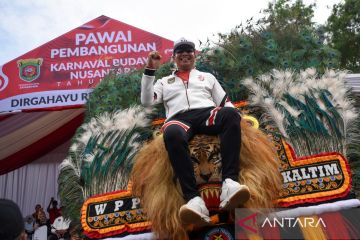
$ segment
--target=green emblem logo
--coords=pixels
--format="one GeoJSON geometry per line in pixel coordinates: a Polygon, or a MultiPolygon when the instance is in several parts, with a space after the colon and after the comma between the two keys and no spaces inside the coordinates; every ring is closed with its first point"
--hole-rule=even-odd
{"type": "Polygon", "coordinates": [[[17,61],[18,66],[19,70],[19,77],[23,80],[27,82],[31,82],[37,79],[40,75],[40,66],[42,65],[43,59],[41,58],[37,58],[35,59],[21,59],[17,61]]]}
{"type": "Polygon", "coordinates": [[[171,84],[175,82],[175,77],[172,77],[167,80],[168,84],[171,84]]]}

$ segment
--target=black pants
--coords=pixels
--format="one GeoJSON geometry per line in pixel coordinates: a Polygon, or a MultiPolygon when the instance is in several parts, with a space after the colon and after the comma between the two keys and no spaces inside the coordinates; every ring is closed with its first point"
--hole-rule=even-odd
{"type": "Polygon", "coordinates": [[[187,201],[199,195],[194,174],[193,166],[188,147],[188,143],[195,134],[219,135],[220,139],[220,148],[222,160],[222,179],[230,178],[238,182],[239,168],[239,160],[241,137],[240,130],[240,115],[236,109],[229,107],[207,108],[197,109],[178,114],[167,121],[163,126],[165,145],[169,155],[170,160],[176,176],[179,180],[182,190],[184,199],[187,201]]]}

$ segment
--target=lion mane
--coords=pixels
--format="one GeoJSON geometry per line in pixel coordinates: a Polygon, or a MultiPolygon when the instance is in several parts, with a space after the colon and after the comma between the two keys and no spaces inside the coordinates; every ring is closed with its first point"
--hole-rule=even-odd
{"type": "MultiPolygon", "coordinates": [[[[152,231],[156,234],[158,239],[187,239],[186,227],[181,224],[178,212],[180,208],[185,202],[183,198],[180,186],[174,179],[174,174],[164,143],[162,135],[159,135],[145,145],[137,154],[132,172],[132,190],[134,195],[139,197],[143,208],[152,224],[152,231]]],[[[241,120],[241,134],[240,171],[239,182],[245,184],[249,187],[251,194],[251,199],[243,206],[249,208],[271,208],[275,206],[281,184],[281,176],[278,169],[279,163],[275,147],[269,137],[260,130],[252,127],[245,120],[241,120]]]]}

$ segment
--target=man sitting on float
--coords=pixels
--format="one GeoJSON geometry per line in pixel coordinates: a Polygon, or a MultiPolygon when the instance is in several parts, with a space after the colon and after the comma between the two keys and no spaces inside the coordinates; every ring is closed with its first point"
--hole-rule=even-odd
{"type": "Polygon", "coordinates": [[[163,102],[166,113],[166,120],[161,129],[163,133],[164,142],[175,174],[179,181],[186,204],[181,207],[179,212],[180,218],[184,224],[210,222],[209,212],[197,188],[193,167],[188,148],[188,143],[195,134],[219,135],[222,164],[222,185],[220,199],[220,209],[231,210],[245,203],[250,197],[249,188],[237,182],[239,175],[239,157],[241,141],[240,114],[230,101],[225,92],[217,80],[212,74],[199,71],[195,69],[195,43],[184,38],[180,38],[174,45],[172,57],[178,69],[170,75],[158,80],[154,84],[155,72],[160,66],[161,57],[157,51],[149,54],[146,67],[141,82],[141,101],[144,106],[149,106],[163,102]]]}

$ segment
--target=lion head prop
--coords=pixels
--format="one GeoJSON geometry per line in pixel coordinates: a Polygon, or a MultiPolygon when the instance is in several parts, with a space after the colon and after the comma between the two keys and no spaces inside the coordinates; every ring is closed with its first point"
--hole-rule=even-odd
{"type": "MultiPolygon", "coordinates": [[[[133,193],[140,197],[144,209],[149,219],[152,223],[152,230],[157,234],[159,239],[182,239],[186,238],[186,227],[181,224],[178,212],[181,206],[184,202],[179,184],[174,179],[174,173],[170,163],[163,139],[162,135],[159,135],[142,148],[137,155],[132,173],[133,189],[133,193]]],[[[242,131],[241,135],[242,141],[240,157],[240,182],[248,185],[251,191],[251,199],[246,203],[244,207],[255,208],[272,208],[278,196],[279,188],[281,185],[281,177],[278,168],[277,155],[273,145],[267,136],[259,130],[252,127],[243,119],[241,125],[242,131]]],[[[190,152],[194,161],[194,167],[197,183],[201,185],[206,182],[213,181],[221,181],[221,165],[219,150],[219,141],[217,137],[198,135],[190,143],[190,152]]]]}

